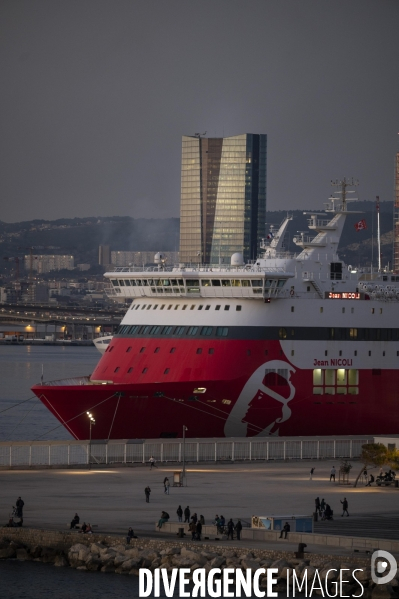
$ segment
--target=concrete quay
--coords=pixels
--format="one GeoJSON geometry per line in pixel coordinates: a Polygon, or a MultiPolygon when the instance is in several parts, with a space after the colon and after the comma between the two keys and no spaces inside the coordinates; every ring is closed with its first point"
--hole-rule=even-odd
{"type": "MultiPolygon", "coordinates": [[[[102,534],[125,536],[128,527],[132,526],[139,537],[169,540],[176,539],[176,532],[154,532],[154,523],[158,521],[162,509],[171,515],[170,523],[177,522],[176,510],[179,504],[184,508],[189,505],[192,513],[204,514],[206,524],[210,524],[216,513],[249,523],[252,515],[266,516],[270,515],[311,514],[314,509],[314,500],[317,495],[330,504],[335,514],[334,522],[317,523],[317,533],[322,534],[324,524],[328,525],[328,536],[353,537],[353,522],[363,518],[370,521],[382,514],[379,539],[384,539],[384,528],[387,532],[393,528],[392,522],[398,517],[397,503],[399,490],[392,487],[341,486],[328,480],[331,466],[339,466],[338,462],[328,461],[316,462],[262,462],[239,464],[213,464],[188,466],[186,487],[170,487],[170,495],[164,494],[163,481],[166,475],[172,482],[174,468],[169,466],[150,469],[148,465],[129,468],[110,468],[86,470],[0,470],[0,523],[6,523],[19,494],[25,502],[24,515],[24,527],[64,532],[75,512],[85,521],[98,526],[95,530],[102,534]],[[345,496],[348,500],[350,517],[340,518],[341,501],[345,496]],[[152,491],[149,504],[145,502],[144,489],[148,484],[152,491]],[[309,472],[312,465],[316,468],[313,479],[309,481],[309,472]],[[336,526],[335,533],[330,530],[336,526]]],[[[298,541],[271,538],[259,540],[244,538],[241,542],[242,546],[281,551],[295,551],[298,541]]],[[[353,554],[353,543],[344,546],[332,541],[331,545],[309,542],[307,551],[343,555],[353,554]]],[[[354,460],[351,479],[353,480],[360,465],[354,460]]],[[[232,541],[215,541],[211,539],[206,542],[227,545],[232,541]]],[[[396,554],[396,545],[390,544],[391,550],[396,554]]],[[[362,547],[361,538],[355,547],[362,547]]],[[[367,537],[367,524],[363,532],[367,537]]],[[[372,540],[373,547],[378,545],[372,540]]]]}

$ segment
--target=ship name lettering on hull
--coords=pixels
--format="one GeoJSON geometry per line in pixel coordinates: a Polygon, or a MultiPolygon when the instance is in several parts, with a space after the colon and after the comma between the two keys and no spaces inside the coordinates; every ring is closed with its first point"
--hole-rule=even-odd
{"type": "Polygon", "coordinates": [[[352,366],[353,360],[351,359],[341,358],[335,359],[331,358],[330,360],[319,360],[315,358],[314,361],[313,366],[336,366],[340,367],[347,366],[352,366]]]}

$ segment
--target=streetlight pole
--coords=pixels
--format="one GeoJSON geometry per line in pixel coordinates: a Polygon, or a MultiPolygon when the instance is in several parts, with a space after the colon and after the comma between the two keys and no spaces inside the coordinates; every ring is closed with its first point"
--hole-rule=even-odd
{"type": "Polygon", "coordinates": [[[91,469],[91,447],[92,429],[92,425],[95,425],[95,420],[91,413],[87,411],[87,415],[89,419],[89,456],[88,454],[89,469],[91,469]]]}
{"type": "Polygon", "coordinates": [[[188,429],[187,428],[184,424],[183,427],[183,464],[182,481],[184,486],[184,482],[186,482],[186,477],[185,458],[185,434],[188,429]]]}

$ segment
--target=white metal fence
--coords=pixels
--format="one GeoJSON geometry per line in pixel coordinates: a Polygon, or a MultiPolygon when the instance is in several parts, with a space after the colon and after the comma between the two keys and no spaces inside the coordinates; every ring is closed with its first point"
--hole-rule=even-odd
{"type": "Polygon", "coordinates": [[[146,441],[124,440],[96,441],[84,441],[0,442],[0,467],[6,468],[21,467],[62,467],[94,464],[101,465],[146,463],[152,455],[157,462],[170,463],[179,463],[183,461],[194,463],[206,462],[263,461],[277,460],[336,459],[355,458],[360,455],[362,445],[373,441],[373,437],[355,438],[340,437],[319,439],[315,438],[300,439],[290,438],[267,440],[229,439],[173,440],[150,440],[146,441]]]}

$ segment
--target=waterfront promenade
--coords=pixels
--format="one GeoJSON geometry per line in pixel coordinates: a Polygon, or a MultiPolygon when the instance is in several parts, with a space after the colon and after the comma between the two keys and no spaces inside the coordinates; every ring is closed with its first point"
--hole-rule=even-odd
{"type": "MultiPolygon", "coordinates": [[[[154,532],[154,525],[163,509],[171,515],[171,521],[177,521],[176,510],[179,504],[184,508],[189,505],[192,513],[204,514],[206,523],[210,524],[216,514],[249,522],[252,515],[268,515],[311,514],[314,510],[314,500],[317,495],[331,505],[335,518],[333,522],[317,523],[315,532],[353,536],[371,536],[382,538],[392,538],[390,531],[397,527],[399,516],[397,506],[399,489],[391,488],[341,486],[328,480],[332,465],[339,466],[339,462],[327,461],[305,462],[264,462],[223,465],[219,464],[189,465],[187,480],[188,486],[183,488],[171,487],[169,496],[164,494],[163,481],[166,475],[173,482],[173,466],[154,468],[151,472],[148,465],[129,468],[110,468],[86,470],[0,470],[0,523],[6,523],[12,507],[20,494],[25,502],[24,525],[29,527],[64,531],[76,511],[84,521],[98,526],[97,532],[124,535],[131,525],[139,536],[169,538],[166,534],[154,532]],[[350,517],[341,518],[341,501],[344,496],[348,499],[350,517]],[[148,484],[152,491],[149,505],[145,501],[144,489],[148,484]],[[311,466],[316,468],[312,481],[308,479],[311,466]]],[[[288,541],[280,541],[269,546],[284,545],[283,550],[294,550],[288,541]]],[[[351,479],[355,480],[360,464],[354,460],[351,479]]]]}

